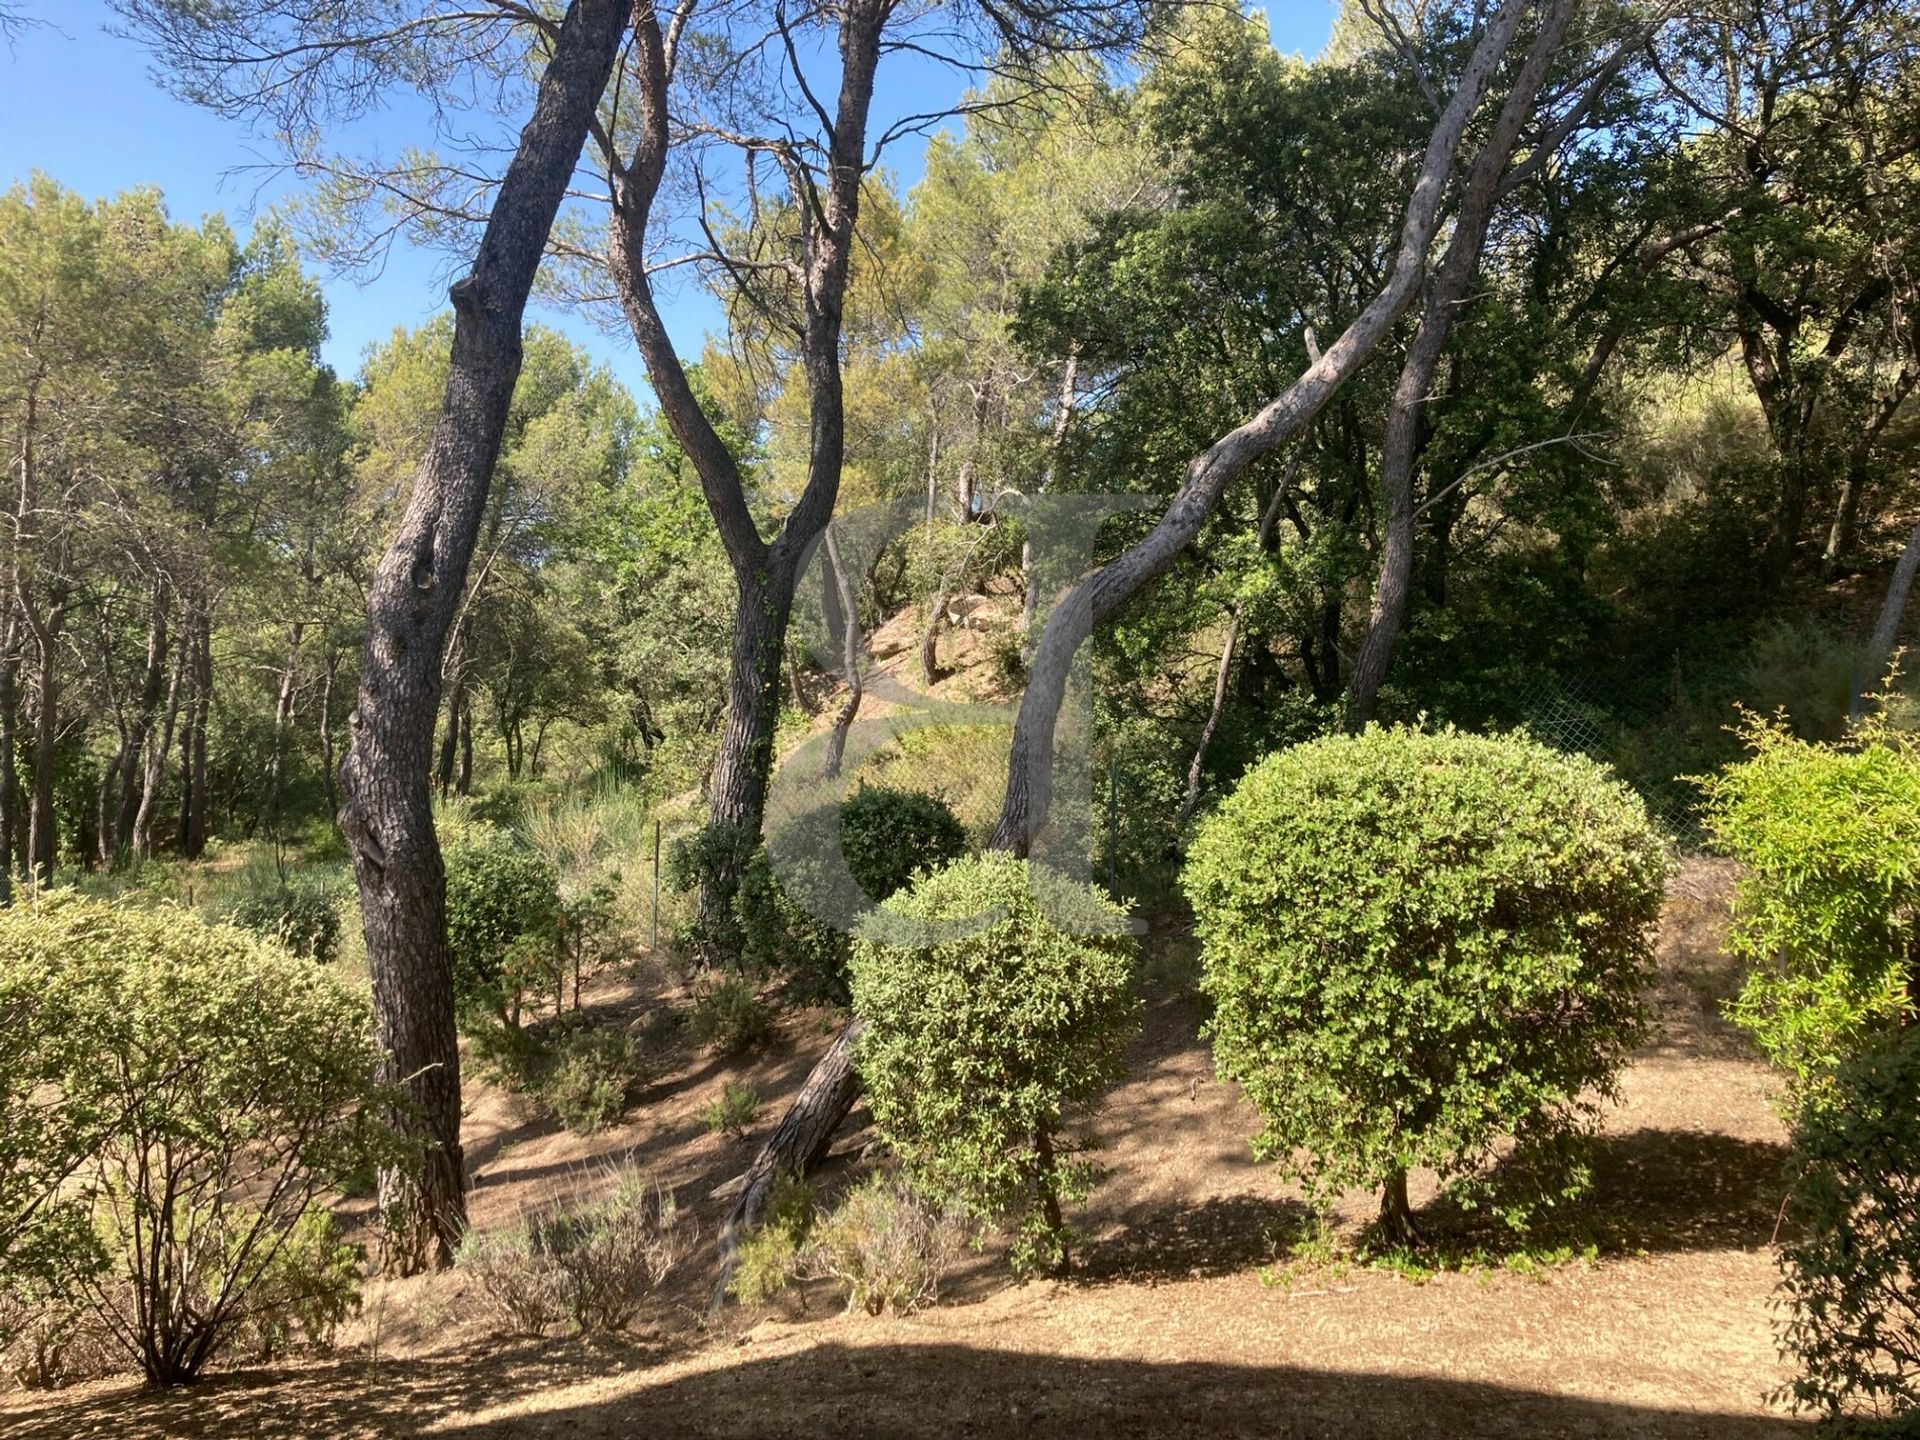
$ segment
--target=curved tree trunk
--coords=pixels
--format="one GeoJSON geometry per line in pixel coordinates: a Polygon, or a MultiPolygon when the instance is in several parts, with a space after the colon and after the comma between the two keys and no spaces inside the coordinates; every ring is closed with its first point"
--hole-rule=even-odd
{"type": "Polygon", "coordinates": [[[555,38],[529,120],[499,189],[471,272],[451,289],[455,323],[449,371],[438,420],[396,534],[373,575],[358,695],[341,772],[342,814],[360,896],[384,1077],[405,1089],[413,1107],[393,1118],[423,1146],[419,1165],[380,1175],[380,1207],[394,1222],[387,1238],[389,1266],[404,1271],[448,1263],[464,1222],[459,1076],[450,962],[446,947],[444,873],[429,803],[433,729],[439,707],[443,651],[469,568],[522,359],[521,328],[525,304],[551,228],[614,63],[628,17],[626,0],[573,0],[555,38]]]}
{"type": "Polygon", "coordinates": [[[1505,171],[1576,6],[1573,0],[1554,0],[1504,101],[1492,131],[1472,163],[1456,216],[1453,234],[1433,279],[1418,328],[1398,377],[1387,421],[1381,481],[1387,524],[1367,634],[1352,667],[1348,722],[1356,728],[1370,721],[1407,610],[1415,545],[1414,473],[1424,430],[1422,411],[1454,322],[1476,272],[1505,171]]]}
{"type": "Polygon", "coordinates": [[[1504,0],[1488,20],[1454,94],[1433,130],[1408,203],[1393,268],[1383,289],[1295,383],[1261,411],[1196,457],[1159,523],[1143,539],[1072,587],[1049,615],[1034,654],[1029,683],[1016,716],[1004,802],[991,844],[1024,855],[1045,818],[1055,732],[1073,657],[1092,628],[1168,567],[1197,535],[1230,482],[1305,427],[1367,359],[1413,299],[1427,272],[1427,257],[1459,142],[1531,0],[1504,0]]]}
{"type": "MultiPolygon", "coordinates": [[[[863,647],[858,610],[858,597],[847,575],[833,528],[829,523],[823,535],[831,598],[837,606],[838,626],[841,638],[843,678],[847,687],[847,696],[834,720],[823,765],[823,774],[829,777],[839,776],[848,735],[863,698],[860,658],[863,647]]],[[[836,627],[830,618],[828,631],[830,637],[836,627]]]]}
{"type": "Polygon", "coordinates": [[[1885,678],[1915,581],[1920,572],[1920,524],[1916,524],[1891,577],[1876,625],[1869,642],[1865,683],[1876,689],[1885,678]]]}

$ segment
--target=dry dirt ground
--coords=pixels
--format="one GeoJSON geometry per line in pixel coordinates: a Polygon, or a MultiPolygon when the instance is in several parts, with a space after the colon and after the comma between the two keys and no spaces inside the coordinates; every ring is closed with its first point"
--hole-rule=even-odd
{"type": "MultiPolygon", "coordinates": [[[[448,1437],[1048,1436],[1147,1437],[1637,1436],[1762,1437],[1808,1429],[1766,1399],[1785,1377],[1770,1340],[1769,1312],[1783,1151],[1767,1073],[1715,1014],[1733,979],[1716,945],[1729,883],[1725,868],[1695,861],[1676,880],[1662,933],[1661,1034],[1625,1076],[1622,1103],[1609,1113],[1586,1223],[1601,1241],[1598,1255],[1527,1272],[1499,1265],[1420,1278],[1357,1264],[1286,1258],[1304,1212],[1295,1192],[1249,1158],[1252,1110],[1212,1074],[1176,941],[1158,944],[1151,1012],[1127,1081],[1101,1118],[1112,1176],[1081,1217],[1089,1232],[1081,1273],[1072,1282],[1011,1286],[990,1253],[971,1265],[939,1307],[901,1321],[840,1314],[829,1296],[709,1331],[696,1320],[710,1261],[702,1246],[645,1331],[619,1341],[497,1339],[460,1273],[373,1287],[363,1320],[334,1354],[216,1375],[188,1392],[146,1393],[127,1380],[0,1400],[0,1435],[36,1440],[82,1437],[448,1437]]],[[[707,1135],[697,1113],[727,1079],[745,1077],[770,1099],[761,1132],[828,1039],[823,1016],[788,1018],[781,1047],[748,1067],[729,1067],[691,1052],[636,1099],[626,1127],[585,1143],[480,1087],[468,1129],[475,1223],[491,1226],[579,1181],[583,1160],[631,1151],[689,1204],[687,1218],[711,1237],[722,1207],[702,1197],[743,1164],[752,1146],[707,1135]]],[[[660,985],[605,998],[634,1010],[661,1003],[660,985]]],[[[858,1133],[844,1140],[829,1176],[857,1168],[858,1133]]],[[[1357,1196],[1343,1216],[1350,1229],[1368,1210],[1357,1196]]]]}

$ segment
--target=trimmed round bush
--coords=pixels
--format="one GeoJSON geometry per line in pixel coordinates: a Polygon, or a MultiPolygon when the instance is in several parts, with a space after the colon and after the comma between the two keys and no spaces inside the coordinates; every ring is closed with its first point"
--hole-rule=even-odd
{"type": "Polygon", "coordinates": [[[925,875],[862,922],[851,957],[852,1008],[864,1024],[856,1059],[877,1130],[930,1198],[961,1203],[976,1217],[1013,1223],[1015,1271],[1065,1268],[1070,1238],[1061,1207],[1088,1194],[1097,1172],[1062,1127],[1070,1110],[1086,1115],[1123,1072],[1123,1051],[1141,1012],[1132,983],[1137,948],[1122,913],[1097,891],[1002,852],[961,859],[925,875]]]}
{"type": "Polygon", "coordinates": [[[1793,1138],[1797,1169],[1787,1208],[1800,1233],[1783,1251],[1784,1347],[1799,1360],[1803,1374],[1789,1388],[1797,1405],[1830,1413],[1909,1418],[1920,1413],[1920,1027],[1907,1026],[1885,1047],[1843,1063],[1827,1082],[1809,1088],[1798,1107],[1793,1138]]]}
{"type": "Polygon", "coordinates": [[[1509,1223],[1523,1225],[1534,1208],[1577,1194],[1585,1177],[1566,1146],[1588,1127],[1645,1027],[1643,993],[1652,973],[1651,929],[1658,916],[1666,870],[1662,844],[1640,801],[1602,766],[1525,738],[1371,727],[1359,735],[1326,737],[1276,753],[1249,772],[1198,833],[1182,876],[1202,946],[1202,986],[1216,1006],[1210,1029],[1219,1072],[1239,1082],[1266,1122],[1253,1146],[1324,1199],[1349,1186],[1381,1190],[1383,1228],[1395,1242],[1414,1237],[1404,1186],[1408,1170],[1431,1166],[1464,1204],[1491,1200],[1509,1223]],[[1517,1151],[1496,1194],[1486,1172],[1497,1143],[1511,1136],[1517,1151]]]}
{"type": "Polygon", "coordinates": [[[965,829],[945,801],[932,794],[863,784],[839,808],[841,843],[849,871],[872,902],[881,903],[906,886],[918,871],[932,869],[963,855],[968,847],[965,829]]]}

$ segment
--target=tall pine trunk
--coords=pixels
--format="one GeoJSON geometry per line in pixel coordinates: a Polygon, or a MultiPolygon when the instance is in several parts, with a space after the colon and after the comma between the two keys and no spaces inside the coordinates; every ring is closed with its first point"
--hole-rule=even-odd
{"type": "Polygon", "coordinates": [[[404,1272],[448,1264],[465,1223],[459,1065],[450,962],[445,935],[445,878],[430,805],[434,726],[439,709],[444,648],[467,577],[521,364],[523,311],[556,214],[614,63],[630,10],[625,0],[573,0],[554,39],[529,120],[497,193],[472,269],[451,291],[455,319],[449,371],[439,416],[394,539],[376,567],[370,588],[360,684],[341,772],[342,814],[360,897],[384,1078],[405,1091],[410,1103],[392,1117],[420,1146],[419,1163],[388,1168],[378,1179],[389,1267],[404,1272]]]}

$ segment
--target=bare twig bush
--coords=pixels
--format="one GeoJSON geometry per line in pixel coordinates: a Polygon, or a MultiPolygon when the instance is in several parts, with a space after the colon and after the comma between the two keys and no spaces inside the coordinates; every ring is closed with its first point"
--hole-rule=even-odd
{"type": "Polygon", "coordinates": [[[459,1259],[475,1276],[486,1299],[511,1331],[537,1335],[564,1321],[581,1333],[607,1333],[625,1329],[684,1253],[692,1235],[678,1222],[673,1198],[630,1164],[609,1165],[599,1178],[586,1173],[577,1178],[572,1197],[543,1214],[496,1232],[468,1234],[459,1259]]]}

